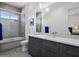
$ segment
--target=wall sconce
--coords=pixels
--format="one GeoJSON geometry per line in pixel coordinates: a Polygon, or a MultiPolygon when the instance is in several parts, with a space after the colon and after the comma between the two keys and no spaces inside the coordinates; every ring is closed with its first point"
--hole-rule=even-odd
{"type": "Polygon", "coordinates": [[[30,18],[30,26],[33,26],[34,24],[34,18],[30,18]]]}
{"type": "Polygon", "coordinates": [[[77,25],[76,25],[72,27],[68,27],[71,34],[75,35],[79,35],[79,26],[77,25]]]}
{"type": "Polygon", "coordinates": [[[78,29],[78,26],[75,26],[72,28],[77,29],[78,29]]]}

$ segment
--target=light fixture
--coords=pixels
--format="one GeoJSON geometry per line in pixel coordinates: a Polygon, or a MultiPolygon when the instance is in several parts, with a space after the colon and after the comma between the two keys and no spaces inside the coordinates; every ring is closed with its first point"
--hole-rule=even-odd
{"type": "Polygon", "coordinates": [[[49,8],[47,6],[46,11],[47,12],[49,12],[49,8]]]}
{"type": "Polygon", "coordinates": [[[74,29],[78,29],[78,26],[74,26],[74,29]]]}
{"type": "Polygon", "coordinates": [[[75,3],[77,2],[73,2],[71,3],[75,3]]]}
{"type": "Polygon", "coordinates": [[[39,3],[39,7],[42,8],[42,3],[39,3]]]}

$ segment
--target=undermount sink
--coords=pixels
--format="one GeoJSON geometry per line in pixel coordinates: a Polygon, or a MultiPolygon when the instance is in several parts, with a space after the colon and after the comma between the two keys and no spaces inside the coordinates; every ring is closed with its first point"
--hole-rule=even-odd
{"type": "Polygon", "coordinates": [[[50,38],[55,37],[55,36],[48,34],[36,34],[36,35],[41,37],[50,38]]]}

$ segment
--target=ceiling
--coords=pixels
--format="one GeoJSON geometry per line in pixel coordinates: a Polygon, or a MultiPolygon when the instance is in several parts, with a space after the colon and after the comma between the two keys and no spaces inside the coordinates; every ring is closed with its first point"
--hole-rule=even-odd
{"type": "Polygon", "coordinates": [[[41,8],[45,8],[51,5],[52,4],[56,3],[54,2],[42,2],[44,3],[39,3],[39,7],[41,8]]]}
{"type": "MultiPolygon", "coordinates": [[[[4,2],[7,4],[20,8],[27,4],[31,3],[29,2],[4,2]]],[[[46,2],[40,3],[39,1],[40,8],[44,8],[50,5],[51,4],[56,3],[54,2],[46,2]]]]}
{"type": "Polygon", "coordinates": [[[24,6],[24,5],[30,3],[28,2],[4,2],[7,4],[20,8],[24,6]]]}

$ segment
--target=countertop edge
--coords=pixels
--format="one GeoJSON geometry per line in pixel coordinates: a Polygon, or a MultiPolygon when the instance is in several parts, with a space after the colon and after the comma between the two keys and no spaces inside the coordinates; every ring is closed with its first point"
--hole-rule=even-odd
{"type": "Polygon", "coordinates": [[[43,36],[42,38],[40,35],[29,35],[29,36],[38,38],[45,39],[51,41],[57,42],[60,43],[66,44],[79,47],[79,40],[67,38],[63,38],[61,37],[60,36],[58,40],[57,38],[59,37],[53,37],[52,38],[52,41],[51,38],[47,38],[43,36]],[[59,40],[60,38],[62,40],[59,40]],[[53,38],[54,38],[55,38],[54,40],[53,38]]]}

